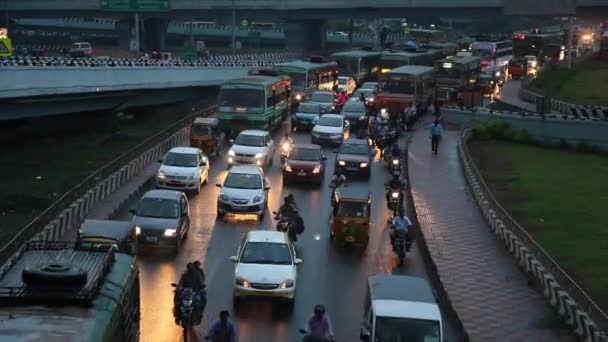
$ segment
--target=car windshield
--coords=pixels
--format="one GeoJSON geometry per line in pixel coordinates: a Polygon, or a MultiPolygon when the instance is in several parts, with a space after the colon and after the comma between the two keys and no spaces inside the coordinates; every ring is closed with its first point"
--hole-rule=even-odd
{"type": "Polygon", "coordinates": [[[179,204],[177,200],[164,198],[143,198],[139,203],[136,211],[136,215],[141,217],[164,218],[179,218],[179,204]]]}
{"type": "Polygon", "coordinates": [[[192,132],[194,135],[203,136],[212,135],[212,128],[206,125],[196,125],[196,124],[192,126],[192,132]]]}
{"type": "Polygon", "coordinates": [[[337,213],[338,216],[347,217],[368,217],[368,207],[367,203],[359,202],[340,202],[338,206],[337,213]]]}
{"type": "Polygon", "coordinates": [[[322,116],[317,122],[316,124],[322,126],[341,127],[342,125],[342,119],[343,118],[322,116]]]}
{"type": "Polygon", "coordinates": [[[318,114],[322,113],[321,112],[321,106],[317,104],[311,103],[301,103],[298,109],[298,113],[318,114]]]}
{"type": "Polygon", "coordinates": [[[358,102],[356,101],[352,102],[348,101],[344,106],[342,110],[342,112],[359,113],[364,113],[365,111],[365,107],[363,103],[362,102],[358,102]]]}
{"type": "Polygon", "coordinates": [[[262,180],[259,174],[247,174],[235,173],[229,172],[224,182],[224,187],[228,188],[245,189],[262,189],[262,180]]]}
{"type": "Polygon", "coordinates": [[[265,145],[265,137],[263,136],[253,135],[239,134],[236,138],[234,142],[234,145],[248,146],[261,147],[265,145]]]}
{"type": "Polygon", "coordinates": [[[241,263],[260,264],[290,265],[292,264],[292,260],[288,245],[284,243],[260,242],[248,242],[245,246],[242,252],[240,261],[241,263]]]}
{"type": "Polygon", "coordinates": [[[437,321],[387,317],[377,317],[376,321],[374,341],[383,342],[407,342],[411,341],[432,342],[440,342],[440,327],[437,321]]]}
{"type": "Polygon", "coordinates": [[[334,99],[333,94],[329,93],[313,93],[310,99],[312,102],[325,103],[333,103],[334,101],[334,99]]]}
{"type": "Polygon", "coordinates": [[[342,154],[367,155],[366,156],[369,154],[368,150],[368,146],[364,144],[354,144],[344,143],[340,146],[339,153],[342,154]]]}
{"type": "Polygon", "coordinates": [[[167,166],[186,167],[197,167],[197,156],[194,154],[179,153],[169,152],[164,160],[163,164],[167,166]]]}
{"type": "Polygon", "coordinates": [[[373,89],[377,88],[377,83],[373,82],[365,82],[361,87],[361,89],[373,89]]]}
{"type": "Polygon", "coordinates": [[[321,159],[321,155],[319,150],[317,149],[303,148],[299,148],[295,147],[289,154],[289,159],[291,160],[308,161],[318,161],[321,159]]]}
{"type": "Polygon", "coordinates": [[[347,78],[339,78],[338,81],[339,84],[342,85],[346,85],[348,80],[347,78]]]}

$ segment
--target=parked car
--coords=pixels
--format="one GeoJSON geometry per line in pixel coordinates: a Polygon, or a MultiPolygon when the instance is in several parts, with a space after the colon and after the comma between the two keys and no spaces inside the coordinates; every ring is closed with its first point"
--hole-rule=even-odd
{"type": "Polygon", "coordinates": [[[344,139],[344,135],[350,125],[343,115],[335,114],[325,114],[315,121],[315,125],[313,128],[311,135],[312,144],[326,143],[341,144],[344,139]]]}
{"type": "Polygon", "coordinates": [[[310,182],[321,185],[323,181],[325,173],[325,164],[326,158],[320,146],[311,144],[297,144],[292,148],[284,165],[283,166],[283,180],[284,184],[295,182],[299,183],[303,181],[310,182]]]}
{"type": "Polygon", "coordinates": [[[238,134],[234,141],[230,141],[233,145],[228,152],[228,167],[237,164],[251,164],[263,167],[272,165],[275,146],[273,139],[267,131],[257,130],[244,130],[238,134]]]}
{"type": "Polygon", "coordinates": [[[371,148],[369,145],[367,140],[359,139],[348,139],[342,144],[337,152],[336,161],[336,168],[340,166],[348,173],[360,175],[366,178],[370,178],[371,172],[371,165],[373,160],[373,156],[371,148]]]}
{"type": "Polygon", "coordinates": [[[333,94],[333,92],[329,91],[316,91],[312,93],[312,94],[308,102],[313,103],[320,104],[324,112],[330,113],[336,111],[336,100],[333,94]]]}
{"type": "Polygon", "coordinates": [[[235,263],[235,278],[233,295],[235,306],[243,297],[273,297],[286,300],[289,305],[293,305],[297,282],[297,266],[303,262],[297,258],[295,248],[288,237],[287,233],[270,230],[249,231],[240,246],[236,255],[229,258],[235,263]]]}
{"type": "Polygon", "coordinates": [[[139,246],[143,246],[166,247],[173,248],[176,252],[180,249],[182,240],[186,238],[190,227],[189,212],[189,204],[186,195],[182,192],[171,190],[150,190],[140,200],[136,208],[130,211],[134,216],[132,220],[136,227],[136,233],[138,240],[139,246]]]}
{"type": "Polygon", "coordinates": [[[215,184],[221,189],[217,202],[217,214],[218,218],[222,218],[226,213],[245,214],[254,214],[258,216],[261,221],[264,217],[267,208],[269,184],[265,179],[264,172],[259,166],[251,165],[234,165],[228,172],[224,180],[223,184],[215,184]]]}
{"type": "Polygon", "coordinates": [[[168,152],[164,159],[160,159],[161,166],[156,176],[157,187],[165,189],[184,190],[192,190],[199,194],[203,184],[208,181],[209,173],[209,163],[208,159],[199,148],[187,147],[175,147],[168,152]]]}
{"type": "Polygon", "coordinates": [[[347,95],[349,95],[353,94],[356,89],[356,82],[353,77],[341,76],[339,77],[338,78],[338,90],[341,91],[345,91],[347,95]]]}

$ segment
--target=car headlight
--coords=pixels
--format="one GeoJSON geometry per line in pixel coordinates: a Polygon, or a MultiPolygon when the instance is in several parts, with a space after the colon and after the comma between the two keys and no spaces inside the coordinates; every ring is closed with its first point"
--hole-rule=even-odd
{"type": "Polygon", "coordinates": [[[383,115],[387,113],[387,109],[386,108],[382,108],[380,111],[381,114],[383,115]]]}
{"type": "Polygon", "coordinates": [[[220,195],[220,200],[226,202],[227,202],[231,199],[228,196],[222,193],[220,195]]]}
{"type": "Polygon", "coordinates": [[[249,286],[249,282],[244,279],[245,278],[240,277],[236,277],[236,284],[243,287],[248,288],[249,286]]]}
{"type": "Polygon", "coordinates": [[[283,289],[290,288],[294,286],[294,281],[291,279],[289,279],[281,283],[280,288],[283,289]]]}
{"type": "Polygon", "coordinates": [[[191,299],[186,299],[182,300],[182,305],[187,306],[191,306],[193,302],[193,300],[191,299]]]}
{"type": "Polygon", "coordinates": [[[500,72],[496,72],[495,76],[498,77],[500,77],[501,73],[500,75],[500,72]]]}
{"type": "Polygon", "coordinates": [[[176,235],[177,231],[176,229],[166,229],[164,232],[164,236],[167,237],[172,237],[176,235]]]}
{"type": "Polygon", "coordinates": [[[259,159],[263,157],[263,153],[259,152],[261,153],[257,153],[255,156],[256,159],[259,159]]]}
{"type": "Polygon", "coordinates": [[[141,228],[138,226],[135,227],[135,232],[137,236],[141,235],[141,228]]]}
{"type": "Polygon", "coordinates": [[[231,156],[235,156],[235,154],[234,149],[233,151],[232,149],[228,151],[228,155],[231,156]]]}
{"type": "Polygon", "coordinates": [[[264,197],[264,194],[259,194],[255,196],[253,200],[253,203],[256,203],[262,201],[264,197]]]}
{"type": "Polygon", "coordinates": [[[312,172],[313,174],[317,174],[321,172],[320,171],[321,167],[317,165],[317,167],[316,165],[312,172]]]}
{"type": "Polygon", "coordinates": [[[359,165],[361,166],[359,167],[364,168],[368,166],[368,163],[366,162],[364,162],[359,165]]]}
{"type": "Polygon", "coordinates": [[[290,144],[286,142],[284,144],[283,142],[282,149],[284,152],[288,152],[290,148],[290,144]]]}
{"type": "Polygon", "coordinates": [[[369,97],[368,102],[374,102],[374,98],[370,98],[369,97]]]}
{"type": "Polygon", "coordinates": [[[341,166],[345,166],[346,164],[346,162],[344,161],[338,161],[338,164],[341,166]]]}
{"type": "Polygon", "coordinates": [[[295,98],[297,99],[295,100],[299,100],[298,101],[302,99],[302,95],[301,94],[297,94],[295,98]]]}
{"type": "Polygon", "coordinates": [[[397,192],[392,192],[391,196],[392,196],[393,199],[395,199],[399,198],[399,193],[397,192]]]}
{"type": "Polygon", "coordinates": [[[284,171],[291,172],[292,172],[292,169],[290,165],[289,164],[285,164],[284,169],[286,170],[284,171]]]}
{"type": "Polygon", "coordinates": [[[398,165],[399,164],[399,160],[397,159],[393,159],[392,163],[395,165],[398,165]]]}
{"type": "Polygon", "coordinates": [[[166,175],[162,172],[158,172],[157,177],[159,179],[165,179],[166,177],[166,175]]]}

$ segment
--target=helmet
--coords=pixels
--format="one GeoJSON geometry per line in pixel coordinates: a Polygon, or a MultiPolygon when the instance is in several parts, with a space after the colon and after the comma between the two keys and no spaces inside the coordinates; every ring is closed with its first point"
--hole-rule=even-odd
{"type": "Polygon", "coordinates": [[[294,197],[293,194],[290,194],[285,198],[290,201],[294,201],[294,197]]]}
{"type": "Polygon", "coordinates": [[[323,305],[319,304],[314,307],[314,311],[315,315],[321,316],[322,315],[325,313],[325,307],[323,305]]]}

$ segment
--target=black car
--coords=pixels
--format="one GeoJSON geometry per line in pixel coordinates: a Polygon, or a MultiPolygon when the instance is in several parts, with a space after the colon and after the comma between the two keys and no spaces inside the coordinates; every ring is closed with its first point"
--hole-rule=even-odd
{"type": "Polygon", "coordinates": [[[347,174],[360,175],[365,178],[369,179],[371,175],[371,166],[373,159],[373,155],[371,147],[369,145],[367,140],[359,139],[348,139],[343,142],[337,153],[335,165],[335,169],[342,168],[347,174]]]}

